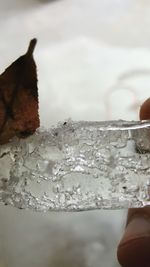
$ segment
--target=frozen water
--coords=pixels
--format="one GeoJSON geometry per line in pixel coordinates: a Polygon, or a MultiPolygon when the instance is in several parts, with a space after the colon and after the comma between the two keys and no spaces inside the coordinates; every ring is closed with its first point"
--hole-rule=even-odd
{"type": "Polygon", "coordinates": [[[55,127],[48,130],[41,129],[37,131],[36,134],[25,140],[14,140],[11,144],[0,147],[0,165],[1,183],[0,200],[6,204],[10,204],[20,208],[29,208],[42,211],[51,210],[77,211],[81,210],[100,209],[108,209],[134,207],[140,207],[149,204],[149,187],[148,183],[150,175],[150,149],[149,145],[150,123],[146,121],[142,122],[113,121],[103,122],[74,122],[69,120],[55,127]]]}

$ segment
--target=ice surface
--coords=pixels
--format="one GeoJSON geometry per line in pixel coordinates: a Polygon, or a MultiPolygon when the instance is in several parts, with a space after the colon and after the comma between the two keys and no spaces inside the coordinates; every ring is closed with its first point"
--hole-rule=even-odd
{"type": "Polygon", "coordinates": [[[14,139],[10,144],[1,146],[0,151],[0,201],[6,204],[9,204],[19,208],[29,208],[40,211],[53,210],[74,211],[96,209],[111,209],[133,207],[141,207],[150,203],[149,197],[150,185],[150,145],[149,141],[150,129],[150,121],[136,122],[119,121],[97,122],[75,122],[68,120],[48,130],[40,129],[32,136],[23,140],[14,139]]]}

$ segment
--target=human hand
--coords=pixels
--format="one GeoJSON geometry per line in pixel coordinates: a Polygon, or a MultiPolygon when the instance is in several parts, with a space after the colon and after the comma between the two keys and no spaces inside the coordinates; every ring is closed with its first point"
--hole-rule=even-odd
{"type": "MultiPolygon", "coordinates": [[[[118,260],[122,267],[150,267],[150,206],[146,206],[148,207],[140,208],[133,208],[128,210],[128,214],[127,219],[125,231],[121,240],[118,246],[117,253],[118,260]]],[[[140,120],[146,120],[150,119],[150,98],[143,103],[143,104],[140,109],[140,110],[139,114],[140,120]]]]}

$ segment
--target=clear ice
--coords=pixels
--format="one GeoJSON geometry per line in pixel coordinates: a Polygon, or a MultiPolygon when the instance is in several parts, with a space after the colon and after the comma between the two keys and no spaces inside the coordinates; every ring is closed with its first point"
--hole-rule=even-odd
{"type": "Polygon", "coordinates": [[[63,123],[59,123],[57,127],[46,130],[41,128],[33,135],[26,139],[14,139],[8,144],[0,147],[0,201],[6,205],[12,205],[21,209],[30,209],[38,211],[56,210],[59,211],[79,211],[97,209],[116,209],[134,207],[142,207],[150,204],[150,121],[136,122],[119,121],[97,122],[74,122],[69,120],[63,123]]]}

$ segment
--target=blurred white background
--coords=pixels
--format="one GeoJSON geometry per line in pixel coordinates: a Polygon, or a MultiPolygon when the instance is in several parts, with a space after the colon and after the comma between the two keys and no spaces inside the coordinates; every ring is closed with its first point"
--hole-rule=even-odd
{"type": "MultiPolygon", "coordinates": [[[[143,100],[150,96],[150,33],[150,2],[146,0],[57,0],[50,1],[37,0],[0,0],[0,25],[1,29],[0,54],[0,71],[2,72],[9,64],[26,51],[30,38],[38,37],[38,43],[35,53],[35,59],[37,63],[39,80],[40,109],[41,125],[48,127],[69,117],[76,120],[134,119],[138,119],[138,109],[143,100]]],[[[44,214],[18,210],[8,207],[0,206],[0,267],[100,267],[117,267],[116,252],[117,244],[123,230],[123,225],[125,221],[125,211],[98,211],[82,213],[48,213],[44,214]]]]}

